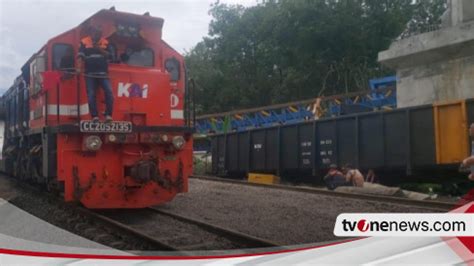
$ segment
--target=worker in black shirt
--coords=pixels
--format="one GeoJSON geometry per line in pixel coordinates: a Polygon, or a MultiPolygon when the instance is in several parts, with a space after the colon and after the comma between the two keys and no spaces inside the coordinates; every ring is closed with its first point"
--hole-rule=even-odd
{"type": "Polygon", "coordinates": [[[94,122],[98,122],[99,120],[96,101],[96,89],[100,86],[104,90],[106,107],[105,116],[105,122],[111,122],[112,120],[113,102],[114,100],[110,81],[108,77],[108,62],[107,60],[110,53],[110,47],[107,40],[103,38],[101,29],[97,27],[90,27],[90,35],[82,39],[80,45],[78,56],[79,60],[79,69],[81,69],[83,63],[85,64],[84,69],[86,86],[87,90],[88,102],[90,113],[94,122]]]}

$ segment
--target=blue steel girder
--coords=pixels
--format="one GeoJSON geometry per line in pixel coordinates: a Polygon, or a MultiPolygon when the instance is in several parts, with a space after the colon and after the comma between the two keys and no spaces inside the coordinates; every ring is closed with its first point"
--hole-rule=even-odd
{"type": "Polygon", "coordinates": [[[383,108],[396,108],[396,94],[395,90],[396,82],[396,77],[392,76],[379,79],[373,79],[369,81],[371,91],[358,94],[353,93],[334,97],[323,97],[320,101],[317,109],[313,106],[317,99],[304,101],[299,103],[295,103],[262,109],[258,109],[254,111],[246,111],[244,110],[240,113],[230,114],[225,124],[226,115],[222,115],[216,114],[216,116],[203,118],[196,121],[196,130],[200,133],[206,133],[213,132],[218,133],[234,131],[244,131],[252,128],[267,127],[279,124],[287,124],[300,122],[306,120],[315,118],[314,111],[321,117],[334,117],[342,114],[342,105],[354,106],[358,106],[366,108],[370,110],[379,110],[383,108]],[[224,128],[226,124],[228,127],[224,128]]]}

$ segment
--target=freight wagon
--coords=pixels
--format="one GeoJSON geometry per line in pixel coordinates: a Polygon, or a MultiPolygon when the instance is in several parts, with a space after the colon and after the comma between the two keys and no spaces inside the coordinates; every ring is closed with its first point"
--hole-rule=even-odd
{"type": "Polygon", "coordinates": [[[224,176],[245,176],[248,172],[269,173],[284,177],[306,176],[318,180],[326,173],[330,164],[344,165],[351,164],[365,171],[373,168],[376,172],[394,173],[405,175],[430,175],[446,171],[457,172],[460,162],[468,155],[470,148],[468,132],[468,125],[474,121],[474,99],[468,100],[398,109],[387,111],[354,114],[342,117],[322,119],[289,125],[284,125],[260,129],[216,135],[211,138],[212,168],[213,174],[224,176]]]}

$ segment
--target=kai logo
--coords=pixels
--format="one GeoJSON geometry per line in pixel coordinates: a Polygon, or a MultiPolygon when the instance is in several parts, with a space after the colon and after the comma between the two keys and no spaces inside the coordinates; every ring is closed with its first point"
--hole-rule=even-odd
{"type": "Polygon", "coordinates": [[[119,82],[118,87],[118,97],[128,97],[147,98],[148,94],[148,85],[144,83],[143,87],[140,87],[140,85],[136,83],[127,83],[119,82]]]}

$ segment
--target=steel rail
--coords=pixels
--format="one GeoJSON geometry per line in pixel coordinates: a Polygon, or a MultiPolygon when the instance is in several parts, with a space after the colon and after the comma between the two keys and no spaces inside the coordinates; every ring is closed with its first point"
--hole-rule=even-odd
{"type": "MultiPolygon", "coordinates": [[[[110,229],[115,233],[117,233],[129,240],[136,242],[140,242],[151,250],[156,249],[160,251],[178,251],[176,248],[149,236],[131,227],[100,214],[93,210],[87,209],[75,203],[68,203],[63,201],[63,198],[51,193],[48,193],[36,186],[21,181],[3,172],[0,172],[0,178],[5,177],[14,184],[18,190],[23,190],[23,192],[39,194],[39,197],[52,203],[59,209],[71,210],[73,214],[68,216],[74,217],[78,215],[86,218],[91,221],[99,227],[101,226],[110,229]]],[[[107,243],[93,239],[92,240],[107,245],[112,243],[107,243]]],[[[96,228],[89,225],[88,228],[96,228]]],[[[112,244],[108,246],[115,248],[112,244]]]]}
{"type": "Polygon", "coordinates": [[[144,242],[160,251],[179,251],[178,249],[159,240],[160,239],[153,238],[144,233],[129,226],[114,220],[110,218],[90,210],[86,209],[82,207],[76,207],[75,211],[77,211],[86,216],[90,217],[99,222],[113,227],[115,231],[126,233],[131,236],[136,238],[143,239],[144,242]]]}
{"type": "Polygon", "coordinates": [[[261,238],[256,237],[219,226],[205,222],[201,220],[193,218],[186,217],[178,214],[167,211],[162,210],[155,207],[151,207],[150,210],[157,213],[168,216],[186,223],[193,224],[222,237],[230,240],[234,242],[249,245],[256,248],[259,247],[281,247],[285,245],[283,245],[261,238]]]}
{"type": "Polygon", "coordinates": [[[318,194],[336,197],[348,198],[371,201],[392,203],[396,204],[412,206],[439,211],[444,211],[451,210],[459,206],[459,204],[453,203],[429,200],[417,200],[397,197],[366,194],[353,193],[333,191],[319,188],[315,188],[296,186],[276,184],[269,185],[265,184],[252,183],[241,180],[229,179],[214,176],[196,175],[190,176],[193,178],[210,181],[236,184],[248,186],[263,187],[273,189],[292,191],[315,194],[318,194]]]}
{"type": "MultiPolygon", "coordinates": [[[[187,244],[179,245],[166,243],[166,238],[160,239],[159,235],[155,237],[148,234],[146,230],[136,228],[131,224],[110,217],[101,210],[94,210],[88,209],[75,203],[66,203],[57,195],[47,193],[36,186],[22,182],[4,173],[0,173],[0,177],[8,177],[8,180],[13,182],[18,189],[24,191],[18,193],[33,193],[37,196],[55,205],[55,208],[67,210],[69,214],[65,214],[70,222],[64,226],[72,228],[76,226],[75,222],[78,220],[73,217],[83,217],[88,221],[85,227],[91,229],[98,231],[98,235],[90,240],[97,241],[95,238],[101,235],[113,234],[122,236],[127,241],[131,241],[145,247],[145,250],[126,250],[140,255],[143,251],[178,251],[173,255],[184,255],[191,250],[187,244]],[[109,232],[101,232],[99,228],[105,229],[109,232]]],[[[158,209],[154,206],[136,211],[147,211],[185,223],[198,227],[209,234],[218,236],[236,245],[245,248],[258,248],[279,247],[283,248],[282,245],[260,238],[249,235],[229,229],[207,223],[199,220],[193,219],[158,209]]],[[[112,243],[117,239],[109,240],[105,240],[99,241],[99,243],[113,247],[112,243]]],[[[82,232],[83,229],[76,228],[75,233],[82,232]]],[[[130,245],[137,246],[130,243],[123,242],[130,245]]],[[[193,232],[188,232],[191,236],[193,232]]]]}

